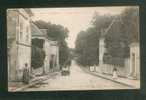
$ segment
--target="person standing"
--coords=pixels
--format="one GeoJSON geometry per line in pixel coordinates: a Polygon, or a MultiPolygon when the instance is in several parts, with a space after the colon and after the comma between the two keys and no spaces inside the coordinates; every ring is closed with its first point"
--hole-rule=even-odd
{"type": "Polygon", "coordinates": [[[118,68],[114,68],[113,71],[113,77],[111,78],[116,79],[118,78],[117,69],[118,68]]]}
{"type": "Polygon", "coordinates": [[[54,62],[54,55],[51,55],[50,64],[50,71],[53,72],[54,62]]]}
{"type": "Polygon", "coordinates": [[[28,64],[26,63],[25,62],[25,66],[23,70],[23,83],[28,84],[29,84],[30,77],[29,72],[28,64]]]}

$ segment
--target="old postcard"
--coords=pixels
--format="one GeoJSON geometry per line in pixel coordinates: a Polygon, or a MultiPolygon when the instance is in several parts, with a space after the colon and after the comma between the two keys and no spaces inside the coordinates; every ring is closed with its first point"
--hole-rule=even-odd
{"type": "Polygon", "coordinates": [[[105,7],[83,7],[49,8],[27,8],[7,9],[7,45],[8,55],[7,53],[8,61],[8,91],[14,92],[17,91],[53,91],[86,90],[101,90],[134,89],[140,89],[140,57],[139,26],[139,6],[112,6],[108,7],[104,6],[105,7]]]}

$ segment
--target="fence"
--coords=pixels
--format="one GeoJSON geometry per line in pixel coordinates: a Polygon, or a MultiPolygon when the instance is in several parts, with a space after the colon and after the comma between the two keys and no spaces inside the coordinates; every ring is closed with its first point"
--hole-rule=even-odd
{"type": "Polygon", "coordinates": [[[117,72],[119,76],[123,77],[127,77],[130,71],[130,63],[128,57],[126,60],[125,58],[125,62],[124,66],[121,66],[109,64],[104,64],[97,66],[92,66],[90,67],[90,71],[92,71],[101,72],[105,74],[109,74],[112,75],[113,73],[113,68],[116,67],[117,68],[117,72]]]}

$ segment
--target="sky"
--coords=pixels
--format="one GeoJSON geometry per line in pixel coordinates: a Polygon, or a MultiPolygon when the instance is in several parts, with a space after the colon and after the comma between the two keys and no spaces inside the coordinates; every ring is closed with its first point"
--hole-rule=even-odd
{"type": "Polygon", "coordinates": [[[100,15],[108,14],[115,15],[119,14],[127,7],[121,6],[117,7],[82,7],[66,8],[35,8],[31,9],[34,14],[34,16],[32,18],[33,21],[40,20],[42,20],[46,22],[51,22],[53,24],[58,24],[63,25],[63,26],[68,28],[69,32],[68,34],[69,36],[66,40],[68,45],[70,48],[74,48],[75,46],[75,42],[77,35],[80,31],[85,30],[89,27],[91,26],[91,21],[95,12],[98,12],[99,16],[100,15]]]}

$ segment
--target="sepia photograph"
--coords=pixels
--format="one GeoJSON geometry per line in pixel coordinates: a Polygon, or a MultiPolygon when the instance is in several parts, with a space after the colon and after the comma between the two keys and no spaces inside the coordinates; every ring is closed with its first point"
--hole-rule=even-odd
{"type": "Polygon", "coordinates": [[[76,90],[74,91],[83,90],[107,90],[136,89],[140,89],[140,41],[139,37],[140,33],[139,28],[139,6],[100,6],[95,7],[79,7],[47,8],[19,8],[7,9],[7,49],[8,83],[8,91],[11,92],[46,91],[69,91],[76,90]]]}

